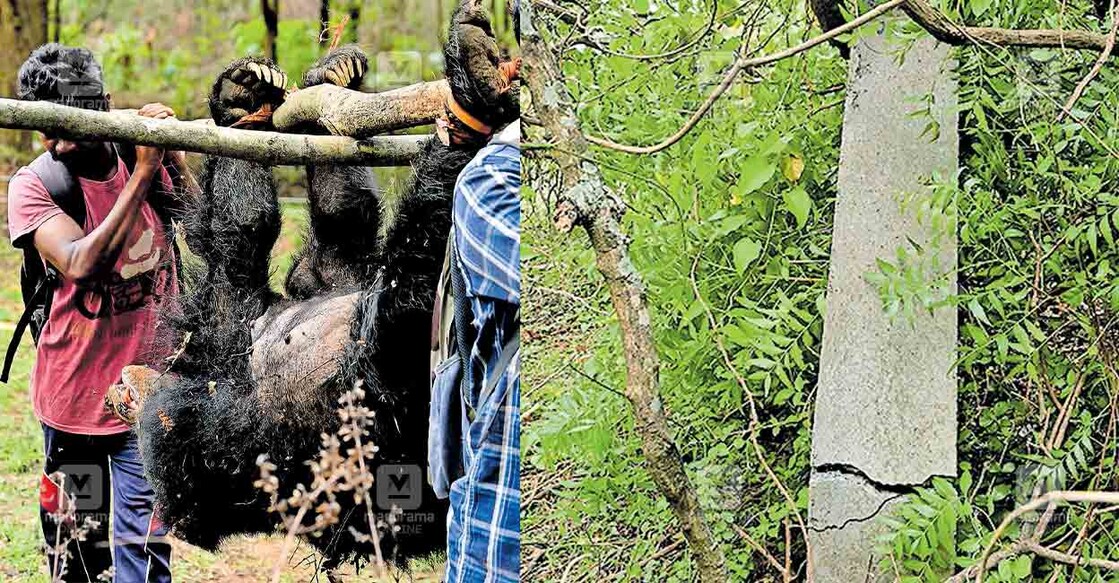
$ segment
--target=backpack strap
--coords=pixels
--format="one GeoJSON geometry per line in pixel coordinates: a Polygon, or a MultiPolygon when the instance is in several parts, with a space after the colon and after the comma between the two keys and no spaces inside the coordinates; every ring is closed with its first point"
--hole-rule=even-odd
{"type": "Polygon", "coordinates": [[[438,367],[457,350],[457,342],[452,333],[454,318],[454,304],[451,279],[454,232],[453,225],[445,247],[444,258],[437,283],[432,324],[430,370],[434,381],[438,367]]]}
{"type": "MultiPolygon", "coordinates": [[[[26,242],[21,245],[24,255],[20,276],[24,308],[8,345],[0,377],[0,382],[7,382],[14,359],[24,332],[30,326],[33,340],[37,344],[40,333],[49,316],[55,290],[60,282],[60,275],[54,267],[45,263],[33,244],[26,242]]],[[[64,164],[54,159],[49,152],[44,152],[27,166],[40,180],[55,204],[80,225],[84,224],[86,213],[85,201],[79,185],[64,164]]]]}
{"type": "MultiPolygon", "coordinates": [[[[471,381],[472,374],[469,367],[471,332],[469,326],[472,319],[472,311],[456,246],[454,244],[454,234],[453,229],[448,247],[450,257],[450,273],[453,292],[454,325],[457,350],[463,372],[461,378],[463,385],[471,381]]],[[[510,332],[510,336],[502,347],[499,361],[489,370],[491,374],[482,387],[475,402],[477,404],[484,403],[504,376],[506,370],[518,353],[520,348],[519,317],[513,319],[516,323],[510,332]]],[[[470,418],[474,418],[471,411],[470,418]]]]}
{"type": "MultiPolygon", "coordinates": [[[[25,308],[16,326],[5,355],[2,372],[0,372],[0,382],[7,383],[9,378],[11,368],[23,334],[28,326],[31,325],[33,337],[37,343],[39,333],[49,314],[54,291],[58,284],[58,274],[51,268],[38,282],[29,299],[25,303],[25,308]]],[[[32,252],[34,256],[33,260],[40,260],[37,253],[32,252]]],[[[25,255],[29,253],[25,249],[25,255]]]]}
{"type": "Polygon", "coordinates": [[[454,314],[453,321],[456,347],[463,373],[462,377],[464,384],[471,375],[469,371],[470,347],[469,339],[470,333],[469,326],[472,312],[456,245],[454,243],[455,232],[452,228],[448,245],[450,264],[453,310],[454,314]]]}
{"type": "Polygon", "coordinates": [[[35,159],[28,167],[41,181],[55,203],[80,226],[83,226],[86,216],[86,208],[84,198],[80,186],[67,167],[63,163],[53,159],[49,152],[45,152],[35,159]]]}
{"type": "Polygon", "coordinates": [[[491,370],[491,375],[483,387],[478,400],[479,403],[483,403],[495,389],[498,383],[505,375],[506,370],[509,366],[514,358],[519,354],[520,343],[519,322],[519,317],[514,319],[517,323],[511,331],[510,337],[502,347],[501,357],[491,370]]]}

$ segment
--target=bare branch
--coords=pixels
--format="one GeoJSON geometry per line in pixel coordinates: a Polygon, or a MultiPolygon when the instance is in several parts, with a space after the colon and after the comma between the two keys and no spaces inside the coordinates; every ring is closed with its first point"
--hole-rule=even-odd
{"type": "Polygon", "coordinates": [[[648,154],[658,152],[672,146],[689,133],[710,110],[714,104],[731,86],[740,73],[746,69],[767,65],[801,53],[840,35],[844,34],[874,20],[883,14],[905,3],[908,0],[890,0],[846,24],[833,29],[823,34],[791,48],[766,56],[748,59],[739,57],[727,72],[720,83],[700,107],[677,132],[657,144],[649,146],[635,146],[617,143],[607,139],[588,135],[586,140],[601,146],[632,154],[648,154]]]}
{"type": "Polygon", "coordinates": [[[1033,29],[1021,30],[957,25],[923,0],[891,0],[844,24],[800,44],[770,55],[748,59],[739,57],[725,74],[722,81],[678,131],[654,146],[637,146],[618,143],[605,138],[588,135],[586,139],[596,145],[631,154],[649,154],[658,152],[675,144],[694,128],[710,110],[714,104],[730,87],[743,70],[770,64],[794,56],[875,20],[899,5],[918,24],[939,41],[953,45],[983,43],[1001,46],[1043,47],[1103,51],[1108,55],[1112,52],[1107,48],[1109,35],[1075,30],[1033,29]]]}
{"type": "Polygon", "coordinates": [[[737,524],[731,524],[734,531],[750,546],[757,552],[763,556],[770,565],[782,575],[783,580],[788,580],[790,576],[789,569],[781,563],[763,546],[751,537],[747,531],[737,524]]]}
{"type": "Polygon", "coordinates": [[[1115,571],[1119,571],[1119,561],[1093,558],[1088,558],[1063,552],[1047,547],[1045,547],[1035,542],[1027,541],[1024,546],[1025,550],[1031,552],[1040,557],[1053,561],[1071,565],[1089,567],[1115,571]]]}
{"type": "Polygon", "coordinates": [[[408,165],[420,151],[426,136],[385,136],[358,140],[343,136],[318,136],[235,129],[172,119],[153,119],[122,112],[101,112],[48,103],[0,99],[0,128],[35,130],[68,136],[78,139],[115,141],[245,159],[271,165],[337,164],[346,165],[393,166],[408,165]]]}
{"type": "MultiPolygon", "coordinates": [[[[992,551],[1000,538],[1014,521],[1025,514],[1057,501],[1066,502],[1085,502],[1111,504],[1119,504],[1119,492],[1073,491],[1051,491],[1016,509],[1007,515],[993,533],[990,541],[985,548],[977,564],[975,579],[976,583],[982,583],[985,570],[989,565],[992,551]]],[[[1037,551],[1036,547],[1049,551],[1052,556],[1065,555],[1051,549],[1045,549],[1033,540],[1025,540],[1019,552],[1023,549],[1033,552],[1037,551]]]]}
{"type": "MultiPolygon", "coordinates": [[[[962,583],[973,578],[981,582],[985,570],[993,568],[1001,562],[1026,553],[1032,553],[1042,558],[1056,562],[1067,564],[1119,571],[1119,562],[1104,559],[1086,558],[1043,546],[1040,541],[1043,536],[1058,502],[1105,502],[1119,500],[1119,492],[1067,491],[1054,491],[1046,494],[1017,509],[1007,516],[995,532],[990,543],[976,564],[959,572],[947,579],[945,583],[962,583]],[[1017,518],[1026,513],[1036,510],[1043,506],[1045,510],[1032,534],[1023,537],[1008,547],[997,552],[991,552],[994,545],[1009,525],[1017,518]]],[[[1107,507],[1111,510],[1119,507],[1107,507]]]]}
{"type": "Polygon", "coordinates": [[[1112,0],[1112,27],[1106,39],[1105,47],[1089,72],[1078,84],[1058,116],[1058,122],[1066,115],[1071,113],[1072,108],[1090,83],[1100,72],[1104,64],[1111,56],[1119,29],[1119,2],[1112,0]]]}
{"type": "Polygon", "coordinates": [[[1102,51],[1106,45],[1106,37],[1102,34],[1078,30],[1034,29],[1009,29],[958,25],[923,0],[906,0],[902,9],[919,25],[939,41],[952,45],[983,43],[1004,47],[1015,46],[1077,49],[1082,50],[1102,51]]]}

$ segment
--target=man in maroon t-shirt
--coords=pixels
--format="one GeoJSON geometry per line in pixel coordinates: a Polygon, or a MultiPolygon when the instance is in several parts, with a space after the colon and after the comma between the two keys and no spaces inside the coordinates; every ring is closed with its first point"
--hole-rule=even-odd
{"type": "MultiPolygon", "coordinates": [[[[134,166],[131,173],[111,143],[72,140],[58,135],[42,135],[42,142],[52,159],[63,163],[84,197],[83,225],[61,209],[33,169],[22,167],[10,181],[8,191],[8,223],[12,243],[19,248],[31,245],[61,276],[47,321],[40,334],[31,381],[34,409],[44,431],[46,462],[40,486],[41,515],[52,575],[64,570],[64,580],[94,581],[113,565],[116,581],[170,581],[170,546],[152,508],[153,493],[144,476],[134,434],[104,406],[105,393],[126,365],[149,362],[158,356],[151,350],[161,301],[178,293],[175,249],[165,225],[150,203],[149,197],[168,197],[159,204],[173,205],[174,186],[164,165],[165,152],[157,148],[137,146],[134,166]],[[75,498],[78,527],[88,517],[100,523],[80,540],[71,540],[63,553],[57,547],[74,537],[73,524],[58,525],[60,497],[58,473],[65,475],[65,491],[75,498]],[[114,540],[108,540],[111,499],[114,540]]],[[[103,88],[101,69],[89,51],[50,43],[34,51],[19,71],[19,97],[106,111],[110,102],[103,88]]],[[[165,157],[185,178],[188,192],[196,189],[180,153],[168,152],[165,157]]],[[[139,110],[138,115],[161,119],[175,115],[170,108],[152,103],[139,110]]]]}

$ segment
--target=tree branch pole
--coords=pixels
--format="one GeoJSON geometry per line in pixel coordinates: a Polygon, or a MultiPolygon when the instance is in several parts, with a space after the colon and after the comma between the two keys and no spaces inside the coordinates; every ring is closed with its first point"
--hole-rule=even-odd
{"type": "Polygon", "coordinates": [[[697,567],[698,578],[705,582],[727,581],[725,558],[700,505],[695,489],[685,471],[679,451],[670,432],[664,406],[659,395],[659,364],[643,282],[628,256],[628,240],[618,224],[624,205],[605,184],[596,165],[584,158],[589,146],[579,127],[571,96],[564,85],[556,60],[532,24],[531,6],[525,2],[522,6],[529,14],[522,14],[523,54],[522,78],[528,85],[534,109],[558,146],[551,152],[560,169],[563,187],[556,219],[557,227],[568,233],[577,223],[586,230],[596,254],[597,268],[606,281],[619,319],[627,372],[625,394],[634,408],[635,428],[641,441],[647,470],[679,521],[697,567]]]}
{"type": "Polygon", "coordinates": [[[1077,30],[1041,29],[1009,29],[989,27],[976,27],[957,24],[923,0],[906,0],[902,6],[903,11],[913,20],[937,40],[950,45],[962,45],[976,43],[984,43],[1002,47],[1017,46],[1040,48],[1057,48],[1083,50],[1102,52],[1107,44],[1107,35],[1099,33],[1077,30]]]}
{"type": "Polygon", "coordinates": [[[0,128],[34,130],[67,135],[79,139],[115,141],[245,159],[271,165],[333,164],[379,166],[407,166],[420,151],[426,136],[374,136],[381,133],[431,123],[443,110],[449,89],[445,80],[418,84],[382,93],[363,93],[339,87],[323,85],[293,92],[273,115],[274,124],[285,130],[321,127],[335,135],[329,136],[296,134],[217,127],[203,120],[191,122],[172,119],[159,120],[141,117],[126,111],[100,112],[47,103],[0,99],[0,128]]]}
{"type": "Polygon", "coordinates": [[[278,130],[287,131],[310,125],[321,127],[336,135],[364,138],[400,129],[432,123],[435,117],[443,113],[450,91],[446,79],[416,84],[390,91],[378,93],[365,93],[327,84],[320,85],[292,92],[273,115],[273,123],[278,130]]]}

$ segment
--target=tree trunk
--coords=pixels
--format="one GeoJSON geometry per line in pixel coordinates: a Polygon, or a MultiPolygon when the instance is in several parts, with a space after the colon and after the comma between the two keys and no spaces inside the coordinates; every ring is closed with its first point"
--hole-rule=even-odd
{"type": "Polygon", "coordinates": [[[360,0],[351,0],[348,13],[349,19],[344,40],[346,42],[355,43],[359,43],[359,29],[361,14],[361,4],[360,0]]]}
{"type": "Polygon", "coordinates": [[[596,255],[596,266],[607,283],[620,326],[626,366],[625,395],[634,408],[635,424],[645,458],[645,467],[677,518],[695,562],[699,581],[721,583],[727,580],[725,557],[700,505],[695,489],[687,474],[668,424],[667,416],[659,395],[659,362],[643,282],[628,256],[627,238],[620,228],[620,218],[625,206],[603,181],[597,165],[586,158],[588,145],[575,115],[575,106],[565,86],[556,59],[530,22],[530,14],[521,13],[524,24],[523,77],[529,88],[534,110],[549,133],[548,139],[556,146],[550,153],[559,167],[563,191],[559,198],[556,217],[557,227],[566,232],[576,225],[582,226],[588,234],[596,255]]]}
{"type": "Polygon", "coordinates": [[[320,0],[320,11],[319,15],[320,21],[320,28],[319,39],[320,48],[324,48],[330,44],[330,36],[329,32],[330,24],[330,0],[320,0]]]}
{"type": "MultiPolygon", "coordinates": [[[[19,68],[30,52],[47,41],[46,0],[0,0],[0,48],[0,88],[0,97],[14,97],[16,93],[19,68]]],[[[0,131],[0,149],[12,149],[11,153],[31,155],[32,134],[28,132],[0,131]]]]}
{"type": "Polygon", "coordinates": [[[926,485],[935,476],[950,476],[956,473],[956,309],[950,306],[930,311],[914,305],[911,314],[887,315],[876,287],[866,280],[867,273],[878,273],[877,261],[895,261],[897,249],[919,246],[921,275],[934,293],[954,294],[956,257],[954,224],[939,231],[917,216],[922,201],[904,206],[900,195],[931,197],[927,179],[953,179],[958,164],[957,101],[951,49],[927,37],[918,40],[901,63],[891,52],[885,34],[861,36],[852,48],[843,125],[830,267],[814,418],[808,528],[817,583],[893,580],[893,573],[879,573],[874,541],[884,527],[877,519],[915,488],[926,485]],[[926,115],[913,115],[915,99],[930,93],[933,105],[926,115]],[[940,130],[926,131],[931,122],[940,130]]]}
{"type": "Polygon", "coordinates": [[[265,25],[264,54],[278,64],[276,44],[278,33],[278,6],[279,0],[261,0],[262,13],[265,25]]]}

